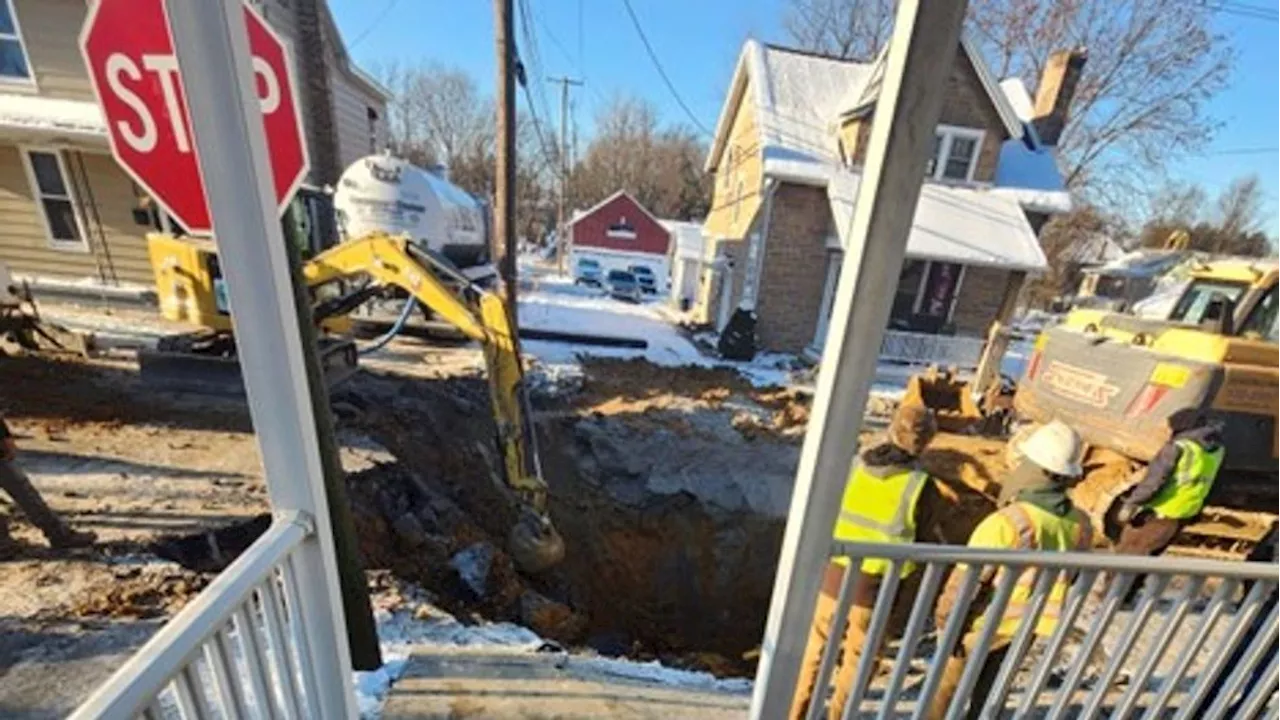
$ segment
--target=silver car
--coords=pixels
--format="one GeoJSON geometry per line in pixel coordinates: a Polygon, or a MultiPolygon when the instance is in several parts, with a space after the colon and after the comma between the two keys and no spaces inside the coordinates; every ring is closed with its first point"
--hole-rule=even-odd
{"type": "Polygon", "coordinates": [[[614,298],[638,303],[641,299],[641,288],[636,278],[632,273],[622,270],[610,270],[606,275],[605,286],[610,296],[614,298]]]}

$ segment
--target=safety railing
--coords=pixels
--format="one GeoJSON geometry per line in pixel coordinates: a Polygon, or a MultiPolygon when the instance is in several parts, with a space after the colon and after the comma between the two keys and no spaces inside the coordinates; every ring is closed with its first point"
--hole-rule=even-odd
{"type": "Polygon", "coordinates": [[[349,682],[349,678],[321,678],[308,650],[307,636],[299,617],[302,601],[293,563],[294,552],[313,534],[310,518],[299,512],[279,513],[268,530],[130,659],[71,716],[74,720],[144,718],[151,720],[178,718],[184,720],[252,717],[298,719],[318,716],[316,699],[322,683],[349,682]]]}
{"type": "Polygon", "coordinates": [[[911,365],[937,365],[941,367],[953,367],[971,371],[976,368],[986,340],[981,338],[886,330],[880,350],[880,359],[911,365]]]}
{"type": "Polygon", "coordinates": [[[1070,717],[1153,718],[1277,717],[1277,566],[1272,564],[1139,557],[1110,554],[988,551],[956,546],[836,544],[831,552],[851,557],[854,569],[867,557],[888,560],[889,569],[875,585],[855,591],[861,572],[846,572],[840,587],[821,659],[806,716],[854,718],[1070,717]],[[855,672],[837,673],[845,630],[863,633],[855,672]],[[852,678],[843,708],[828,708],[834,677],[852,678]],[[945,618],[933,619],[943,593],[954,603],[945,618]],[[875,598],[870,609],[850,611],[855,596],[875,598]],[[1070,583],[1064,595],[1053,593],[1059,577],[1070,583]],[[899,573],[908,561],[917,567],[904,578],[899,573]],[[1057,612],[1057,625],[1040,621],[1057,612]]]}

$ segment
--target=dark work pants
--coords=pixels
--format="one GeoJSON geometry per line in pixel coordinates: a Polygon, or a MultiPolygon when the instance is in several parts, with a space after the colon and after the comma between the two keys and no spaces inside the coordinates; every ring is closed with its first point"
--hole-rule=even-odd
{"type": "MultiPolygon", "coordinates": [[[[0,460],[0,487],[20,508],[28,520],[39,529],[52,544],[65,538],[71,532],[65,523],[50,509],[29,479],[13,462],[0,460]]],[[[9,517],[0,511],[0,544],[9,541],[9,517]]]]}

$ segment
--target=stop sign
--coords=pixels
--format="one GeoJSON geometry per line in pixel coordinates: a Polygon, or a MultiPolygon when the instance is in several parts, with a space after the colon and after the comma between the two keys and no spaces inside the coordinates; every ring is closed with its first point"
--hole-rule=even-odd
{"type": "MultiPolygon", "coordinates": [[[[102,0],[91,4],[79,43],[98,100],[105,114],[111,148],[117,161],[164,209],[192,233],[209,233],[212,227],[163,0],[102,0]]],[[[282,210],[307,174],[308,162],[289,58],[283,42],[257,12],[245,4],[244,12],[257,94],[265,128],[277,203],[282,210]]]]}

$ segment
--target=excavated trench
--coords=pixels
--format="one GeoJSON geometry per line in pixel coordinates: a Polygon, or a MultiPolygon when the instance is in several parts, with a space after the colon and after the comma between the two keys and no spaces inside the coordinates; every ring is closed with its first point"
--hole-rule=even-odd
{"type": "MultiPolygon", "coordinates": [[[[750,674],[764,624],[807,410],[792,394],[756,391],[726,371],[659,368],[617,360],[603,367],[589,365],[583,387],[574,395],[535,399],[540,454],[550,490],[551,515],[567,545],[564,563],[540,577],[518,574],[502,545],[516,513],[501,478],[486,385],[482,379],[414,380],[364,373],[334,399],[344,440],[365,438],[372,449],[353,460],[347,449],[348,489],[366,568],[388,570],[431,591],[440,605],[459,616],[515,621],[569,646],[590,646],[601,652],[706,669],[721,675],[750,674]]],[[[950,519],[945,540],[961,543],[991,505],[960,482],[942,492],[950,519]]],[[[940,450],[931,464],[980,488],[988,473],[969,451],[940,450]]],[[[172,557],[184,546],[171,543],[161,553],[195,567],[200,559],[172,557]]],[[[197,555],[214,542],[188,540],[186,547],[197,555]]],[[[230,546],[244,542],[243,534],[226,530],[230,546]]]]}

